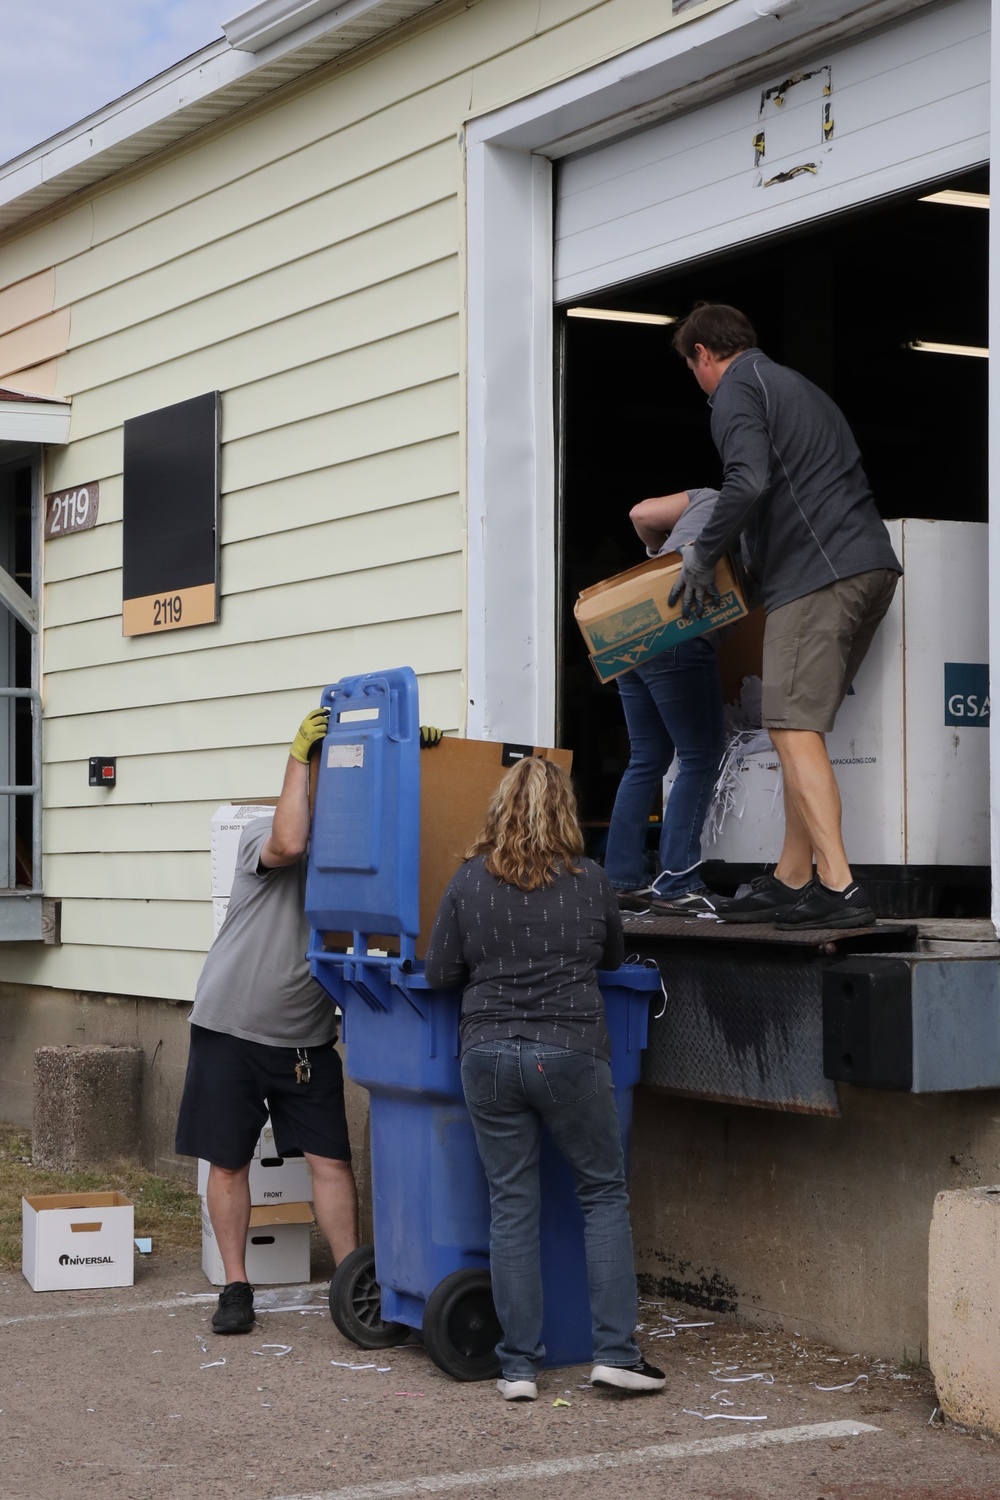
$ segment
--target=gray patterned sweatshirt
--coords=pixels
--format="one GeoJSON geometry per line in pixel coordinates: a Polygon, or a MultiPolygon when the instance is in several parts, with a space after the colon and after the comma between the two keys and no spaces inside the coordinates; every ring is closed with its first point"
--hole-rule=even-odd
{"type": "Polygon", "coordinates": [[[488,874],[483,857],[477,856],[464,864],[445,889],[425,958],[425,974],[434,988],[465,986],[460,1025],[462,1052],[481,1042],[515,1037],[586,1052],[610,1060],[610,1043],[595,971],[620,967],[624,957],[624,939],[618,904],[604,871],[590,859],[579,858],[580,874],[573,875],[560,865],[552,886],[525,892],[488,874]]]}

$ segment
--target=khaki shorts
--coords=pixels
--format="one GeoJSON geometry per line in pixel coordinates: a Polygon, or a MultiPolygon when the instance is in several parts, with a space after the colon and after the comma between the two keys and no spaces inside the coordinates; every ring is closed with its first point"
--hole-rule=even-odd
{"type": "Polygon", "coordinates": [[[762,710],[763,723],[769,728],[827,732],[833,729],[836,714],[892,601],[899,575],[893,570],[879,569],[837,581],[780,607],[767,615],[763,641],[762,710]]]}

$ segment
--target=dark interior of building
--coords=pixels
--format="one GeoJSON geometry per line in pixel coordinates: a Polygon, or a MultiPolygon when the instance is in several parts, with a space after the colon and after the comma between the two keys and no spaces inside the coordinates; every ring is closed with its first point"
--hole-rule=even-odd
{"type": "MultiPolygon", "coordinates": [[[[970,354],[933,353],[908,347],[916,340],[986,349],[988,215],[981,207],[921,201],[944,188],[987,195],[989,178],[984,168],[794,232],[585,299],[590,307],[683,316],[699,300],[730,302],[748,314],[766,354],[801,371],[833,396],[851,423],[882,516],[981,521],[987,520],[987,359],[970,354]]],[[[595,853],[628,755],[628,741],[614,683],[598,683],[571,612],[579,590],[645,559],[628,517],[630,507],[644,497],[722,481],[705,398],[671,344],[671,325],[635,324],[566,316],[563,308],[561,421],[562,653],[560,742],[574,748],[575,778],[595,853]]]]}

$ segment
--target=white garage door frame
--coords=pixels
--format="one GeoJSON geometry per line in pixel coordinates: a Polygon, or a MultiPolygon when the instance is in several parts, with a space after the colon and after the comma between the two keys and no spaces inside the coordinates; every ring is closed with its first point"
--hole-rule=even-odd
{"type": "MultiPolygon", "coordinates": [[[[468,733],[472,736],[551,744],[556,717],[555,472],[553,321],[553,162],[728,94],[818,49],[828,53],[848,40],[938,5],[902,0],[809,0],[732,0],[596,67],[468,124],[466,131],[467,272],[468,733]]],[[[1000,746],[998,735],[991,747],[994,919],[1000,919],[1000,746]]],[[[991,443],[990,516],[991,579],[1000,577],[1000,443],[991,443]]],[[[1000,0],[992,0],[992,129],[1000,129],[1000,0]]],[[[991,245],[991,336],[1000,348],[1000,246],[991,245]]],[[[787,199],[785,217],[772,212],[767,233],[816,215],[798,192],[787,199]]],[[[1000,433],[1000,384],[991,376],[990,427],[1000,433]]],[[[991,656],[1000,661],[1000,604],[991,616],[991,656]]],[[[837,209],[851,200],[842,193],[837,209]]]]}

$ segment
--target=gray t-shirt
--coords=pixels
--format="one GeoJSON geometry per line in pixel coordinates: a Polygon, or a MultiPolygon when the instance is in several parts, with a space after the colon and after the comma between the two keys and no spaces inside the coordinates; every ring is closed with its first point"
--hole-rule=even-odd
{"type": "Polygon", "coordinates": [[[248,823],[240,838],[232,890],[226,917],[207,955],[196,990],[190,1021],[205,1028],[274,1047],[319,1047],[336,1037],[336,1016],[332,1000],[312,977],[306,957],[310,934],[305,912],[306,857],[290,866],[268,869],[259,866],[260,854],[271,829],[271,817],[261,817],[248,823]]]}
{"type": "Polygon", "coordinates": [[[688,504],[662,546],[657,549],[647,547],[647,554],[652,557],[677,551],[689,542],[696,540],[712,515],[719,494],[719,490],[708,488],[687,489],[688,504]]]}

